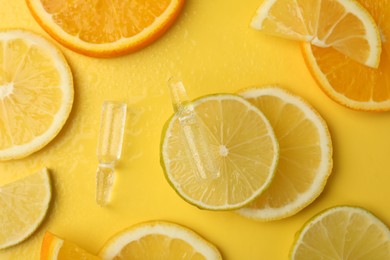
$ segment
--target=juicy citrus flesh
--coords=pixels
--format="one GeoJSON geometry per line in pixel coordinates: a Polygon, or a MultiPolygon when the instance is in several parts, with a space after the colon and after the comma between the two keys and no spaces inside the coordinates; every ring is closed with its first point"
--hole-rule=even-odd
{"type": "Polygon", "coordinates": [[[376,0],[360,0],[360,3],[369,11],[376,22],[381,33],[382,45],[382,53],[380,59],[380,63],[377,69],[373,69],[362,65],[330,48],[320,48],[306,44],[302,45],[302,48],[306,63],[316,80],[327,95],[337,102],[352,109],[370,111],[386,111],[390,110],[390,74],[387,72],[390,71],[390,1],[376,0]]]}
{"type": "Polygon", "coordinates": [[[107,241],[99,255],[104,259],[113,259],[117,260],[124,259],[142,259],[146,260],[163,259],[195,259],[199,260],[206,259],[222,259],[221,255],[216,247],[197,234],[193,231],[180,225],[163,221],[153,221],[142,223],[122,231],[107,241]]]}
{"type": "Polygon", "coordinates": [[[71,242],[64,240],[61,238],[48,231],[47,231],[44,236],[42,243],[40,258],[42,260],[71,260],[69,259],[76,260],[99,260],[100,258],[89,253],[83,249],[71,242]]]}
{"type": "Polygon", "coordinates": [[[279,87],[273,86],[247,89],[238,93],[262,111],[269,121],[275,133],[280,149],[278,166],[273,180],[268,189],[248,205],[237,212],[241,215],[259,220],[274,220],[284,218],[295,214],[315,200],[321,193],[331,172],[332,166],[332,146],[330,134],[327,125],[320,115],[303,99],[279,87]]]}
{"type": "Polygon", "coordinates": [[[319,259],[339,259],[350,260],[354,259],[369,260],[374,259],[381,260],[390,259],[390,232],[387,226],[372,214],[364,209],[358,207],[344,206],[340,206],[328,209],[316,216],[305,225],[298,235],[291,252],[291,259],[297,260],[310,259],[316,260],[319,259]]]}
{"type": "Polygon", "coordinates": [[[63,0],[59,1],[41,0],[26,0],[31,12],[41,26],[57,40],[72,50],[91,56],[102,57],[110,57],[120,55],[137,50],[149,44],[163,34],[174,21],[178,15],[184,3],[184,0],[163,0],[143,1],[139,0],[131,1],[112,1],[108,0],[98,1],[85,1],[63,0]]]}
{"type": "Polygon", "coordinates": [[[252,21],[252,27],[271,34],[287,38],[309,42],[314,45],[321,47],[330,47],[358,62],[367,66],[373,67],[377,67],[379,63],[381,51],[381,47],[380,34],[374,20],[364,8],[354,0],[319,0],[309,1],[301,0],[297,1],[293,0],[265,0],[258,10],[252,21]]]}
{"type": "Polygon", "coordinates": [[[62,54],[50,43],[41,37],[28,31],[16,30],[0,31],[0,160],[14,159],[24,157],[40,149],[54,138],[63,126],[70,112],[73,101],[73,84],[71,72],[62,54]]]}
{"type": "Polygon", "coordinates": [[[49,176],[47,170],[44,169],[34,174],[32,174],[24,178],[0,187],[0,221],[1,225],[0,234],[0,249],[9,247],[19,243],[26,239],[39,227],[47,212],[51,198],[51,186],[49,176]]]}
{"type": "Polygon", "coordinates": [[[205,137],[210,145],[210,153],[213,157],[220,170],[220,177],[214,179],[200,180],[185,150],[185,139],[178,119],[175,114],[167,123],[163,132],[161,153],[162,165],[169,182],[179,195],[190,203],[202,208],[216,210],[225,210],[241,207],[248,203],[265,190],[271,182],[276,166],[278,158],[278,145],[271,127],[268,121],[261,112],[247,101],[237,95],[223,94],[217,94],[198,99],[193,103],[194,109],[200,123],[205,129],[205,137]]]}

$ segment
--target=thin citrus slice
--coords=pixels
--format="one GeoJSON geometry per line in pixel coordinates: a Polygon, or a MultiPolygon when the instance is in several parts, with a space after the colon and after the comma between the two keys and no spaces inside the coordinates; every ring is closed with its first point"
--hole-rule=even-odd
{"type": "Polygon", "coordinates": [[[258,29],[271,34],[287,38],[309,42],[314,45],[321,47],[331,47],[362,64],[372,67],[377,67],[380,61],[381,47],[380,35],[377,27],[373,19],[363,6],[354,0],[265,0],[258,10],[251,24],[253,28],[258,29]]]}
{"type": "Polygon", "coordinates": [[[133,226],[120,232],[107,241],[99,254],[104,259],[141,259],[145,260],[162,259],[205,259],[210,260],[222,258],[217,248],[212,244],[201,237],[193,231],[180,225],[163,221],[152,221],[133,226]]]}
{"type": "Polygon", "coordinates": [[[47,231],[44,236],[41,249],[40,259],[43,260],[97,260],[102,259],[94,255],[89,253],[83,249],[71,242],[65,240],[47,231]]]}
{"type": "Polygon", "coordinates": [[[185,139],[178,119],[175,114],[167,123],[163,131],[161,153],[162,165],[168,181],[178,194],[190,203],[204,209],[219,210],[225,210],[238,208],[247,204],[266,189],[272,180],[278,159],[278,145],[273,131],[268,121],[260,111],[243,98],[236,95],[224,94],[218,94],[203,97],[194,101],[193,105],[201,126],[205,128],[205,137],[211,148],[210,154],[216,159],[216,164],[220,171],[220,177],[214,179],[200,180],[185,150],[185,139]]]}
{"type": "Polygon", "coordinates": [[[302,45],[302,48],[306,62],[312,74],[326,94],[337,102],[347,107],[358,110],[373,111],[386,111],[390,110],[390,16],[390,1],[380,0],[360,0],[361,4],[369,11],[376,22],[381,33],[382,43],[382,52],[378,69],[372,69],[362,65],[343,55],[331,48],[320,48],[306,44],[302,45]]]}
{"type": "Polygon", "coordinates": [[[0,31],[0,160],[14,159],[24,157],[40,149],[54,138],[63,126],[71,110],[73,99],[73,82],[71,72],[64,57],[53,45],[41,37],[28,31],[18,30],[0,31]]]}
{"type": "Polygon", "coordinates": [[[145,1],[141,0],[125,1],[113,1],[109,0],[93,1],[85,1],[63,0],[56,1],[44,0],[26,0],[28,6],[32,14],[40,25],[54,38],[67,47],[75,51],[86,55],[100,57],[111,57],[120,55],[134,51],[146,46],[155,40],[165,32],[171,25],[179,14],[185,0],[161,0],[145,1]]]}
{"type": "Polygon", "coordinates": [[[363,208],[347,206],[339,206],[328,209],[322,212],[306,223],[303,228],[297,236],[291,251],[291,259],[296,260],[316,259],[371,260],[385,260],[390,259],[390,231],[388,227],[372,214],[363,208]]]}
{"type": "Polygon", "coordinates": [[[270,122],[279,143],[280,152],[278,166],[273,180],[268,189],[246,207],[239,210],[239,214],[259,220],[272,220],[284,218],[295,214],[316,199],[322,191],[331,172],[332,166],[332,151],[331,138],[326,123],[318,113],[306,102],[301,98],[278,87],[264,87],[244,90],[240,94],[263,112],[270,122]]]}
{"type": "Polygon", "coordinates": [[[12,246],[21,242],[31,235],[38,227],[44,218],[48,209],[51,196],[51,185],[47,169],[44,169],[39,172],[30,175],[24,178],[0,187],[0,249],[12,246]]]}

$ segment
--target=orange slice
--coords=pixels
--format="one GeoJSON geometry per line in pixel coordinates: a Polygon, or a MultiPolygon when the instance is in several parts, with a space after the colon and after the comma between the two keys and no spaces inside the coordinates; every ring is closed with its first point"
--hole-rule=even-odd
{"type": "Polygon", "coordinates": [[[326,94],[337,102],[352,109],[370,111],[386,111],[390,110],[390,16],[390,1],[380,0],[365,0],[360,2],[371,14],[378,26],[382,41],[382,52],[378,69],[374,69],[366,67],[343,55],[331,48],[321,48],[307,44],[302,45],[303,53],[307,64],[312,74],[326,94]]]}
{"type": "Polygon", "coordinates": [[[75,244],[58,237],[50,232],[47,231],[44,236],[41,248],[40,260],[99,260],[100,258],[89,253],[75,244]]]}
{"type": "Polygon", "coordinates": [[[28,6],[32,14],[40,25],[54,38],[67,47],[75,51],[89,56],[102,57],[110,57],[125,54],[142,48],[154,41],[168,29],[178,15],[183,5],[184,0],[162,0],[144,1],[140,0],[126,1],[113,1],[109,0],[95,1],[85,1],[63,0],[56,1],[44,0],[26,0],[28,6]]]}
{"type": "Polygon", "coordinates": [[[353,0],[313,0],[309,1],[303,0],[265,0],[258,10],[251,24],[253,28],[275,35],[287,38],[309,42],[322,48],[331,47],[354,60],[371,67],[377,67],[380,59],[381,49],[380,35],[377,27],[373,19],[367,11],[357,2],[353,0]]]}

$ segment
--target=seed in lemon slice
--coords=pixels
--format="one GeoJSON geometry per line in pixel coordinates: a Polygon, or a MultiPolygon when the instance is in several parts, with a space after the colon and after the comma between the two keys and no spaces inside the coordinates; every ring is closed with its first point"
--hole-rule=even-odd
{"type": "Polygon", "coordinates": [[[133,226],[118,233],[107,241],[99,254],[102,259],[143,259],[147,260],[158,259],[208,259],[206,260],[222,259],[218,249],[212,244],[191,230],[180,225],[164,221],[150,221],[133,226]]]}
{"type": "Polygon", "coordinates": [[[200,180],[185,150],[185,139],[182,133],[178,119],[175,114],[167,123],[163,131],[161,153],[161,160],[167,179],[171,185],[182,198],[200,208],[215,210],[225,210],[238,208],[247,204],[266,189],[272,180],[278,159],[278,145],[273,131],[268,121],[257,108],[241,97],[229,94],[218,94],[203,97],[194,101],[193,105],[201,126],[205,129],[205,137],[210,145],[210,153],[215,158],[217,166],[220,170],[220,177],[208,180],[200,180]]]}
{"type": "Polygon", "coordinates": [[[102,259],[86,251],[75,244],[69,241],[63,239],[57,236],[52,233],[47,231],[44,236],[41,248],[40,260],[97,260],[102,259]]]}
{"type": "Polygon", "coordinates": [[[109,0],[91,1],[57,0],[58,1],[42,0],[26,0],[28,6],[32,14],[39,24],[55,39],[67,47],[75,51],[89,56],[102,57],[111,57],[120,55],[135,51],[153,42],[169,28],[178,16],[184,3],[184,0],[133,1],[113,1],[109,0]]]}
{"type": "Polygon", "coordinates": [[[371,213],[362,208],[349,206],[339,206],[325,210],[306,223],[296,238],[290,254],[292,260],[317,259],[338,259],[385,260],[390,259],[390,230],[383,222],[371,213]]]}
{"type": "Polygon", "coordinates": [[[379,64],[381,51],[381,47],[380,34],[374,20],[363,6],[354,0],[312,0],[308,1],[304,0],[265,0],[258,10],[251,23],[252,27],[267,33],[287,38],[309,42],[319,47],[332,47],[336,50],[356,61],[367,66],[376,68],[379,64]]]}
{"type": "Polygon", "coordinates": [[[376,22],[381,33],[382,43],[382,52],[379,67],[376,69],[366,67],[343,55],[331,48],[320,48],[306,44],[302,44],[302,49],[306,63],[312,74],[325,93],[335,101],[342,105],[356,110],[373,111],[390,111],[390,105],[390,26],[390,1],[384,0],[362,0],[360,2],[370,13],[376,22]]]}
{"type": "Polygon", "coordinates": [[[24,157],[40,149],[52,140],[62,128],[71,110],[73,99],[73,84],[72,75],[65,59],[56,47],[43,38],[33,33],[22,30],[0,31],[0,160],[6,160],[24,157]]]}
{"type": "Polygon", "coordinates": [[[47,169],[43,169],[35,174],[32,174],[24,178],[0,187],[0,249],[6,248],[12,246],[21,242],[31,235],[39,226],[47,213],[51,197],[51,185],[47,169]]]}
{"type": "Polygon", "coordinates": [[[321,193],[331,172],[332,166],[332,151],[331,138],[326,123],[318,113],[306,102],[301,98],[281,88],[270,86],[272,87],[255,88],[244,90],[238,93],[262,111],[273,127],[280,149],[278,166],[273,180],[268,189],[247,206],[237,211],[241,215],[259,220],[272,220],[281,219],[295,214],[315,200],[321,193]]]}

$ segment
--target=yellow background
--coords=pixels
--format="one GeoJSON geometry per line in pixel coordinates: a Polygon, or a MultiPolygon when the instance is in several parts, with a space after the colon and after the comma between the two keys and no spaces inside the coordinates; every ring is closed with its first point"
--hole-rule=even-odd
{"type": "MultiPolygon", "coordinates": [[[[249,28],[249,23],[261,0],[230,1],[222,0],[187,0],[182,13],[171,29],[152,45],[138,52],[118,58],[108,59],[96,59],[77,54],[55,43],[63,51],[73,72],[75,93],[74,105],[69,119],[60,134],[44,149],[24,159],[0,163],[0,185],[36,171],[45,166],[50,169],[54,194],[49,212],[41,227],[28,239],[19,245],[0,251],[0,259],[38,259],[42,237],[45,231],[49,230],[78,244],[93,253],[97,253],[106,240],[118,231],[140,222],[156,219],[169,220],[189,227],[216,245],[225,259],[286,259],[295,234],[308,219],[325,208],[342,204],[364,206],[390,225],[389,189],[390,179],[390,113],[378,114],[352,111],[333,102],[319,88],[305,66],[298,43],[271,37],[249,28]],[[294,216],[284,220],[264,223],[246,219],[231,212],[213,212],[199,209],[187,203],[178,196],[165,179],[159,161],[159,146],[162,127],[172,112],[165,80],[172,74],[183,80],[191,97],[220,92],[234,92],[242,88],[272,84],[277,84],[304,97],[315,107],[328,123],[334,146],[334,170],[323,193],[313,204],[294,216]],[[101,105],[104,100],[122,100],[127,102],[129,109],[124,145],[111,205],[103,209],[95,204],[95,173],[97,162],[95,154],[101,105]]],[[[0,28],[25,28],[50,38],[38,25],[30,14],[23,0],[0,0],[0,28]]]]}

